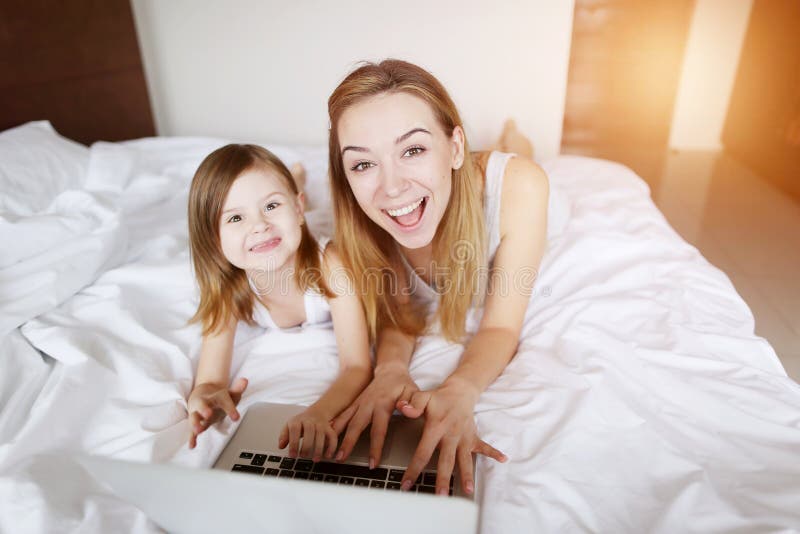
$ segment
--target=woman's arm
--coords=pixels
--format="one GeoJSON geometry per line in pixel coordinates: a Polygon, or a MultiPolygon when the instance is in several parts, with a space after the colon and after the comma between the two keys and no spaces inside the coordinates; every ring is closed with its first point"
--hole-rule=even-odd
{"type": "MultiPolygon", "coordinates": [[[[350,455],[359,437],[366,427],[370,425],[370,443],[369,464],[373,467],[379,464],[390,418],[398,402],[408,402],[419,389],[410,377],[409,366],[416,343],[416,338],[390,326],[379,331],[376,342],[376,361],[373,379],[353,403],[333,421],[335,433],[340,434],[347,428],[336,456],[337,462],[345,459],[350,455]]],[[[394,271],[399,278],[398,287],[408,287],[404,268],[397,266],[394,271]]],[[[401,304],[407,302],[408,295],[400,295],[401,304]]]]}
{"type": "Polygon", "coordinates": [[[379,464],[386,433],[391,416],[398,402],[408,402],[413,394],[419,390],[409,375],[409,365],[416,341],[414,337],[403,333],[395,329],[384,329],[379,336],[376,352],[376,365],[373,379],[361,394],[334,422],[334,428],[337,434],[348,428],[335,458],[340,461],[348,457],[364,429],[371,423],[369,463],[371,468],[379,464]]]}
{"type": "Polygon", "coordinates": [[[203,337],[195,384],[188,400],[189,419],[191,430],[189,445],[190,449],[196,446],[197,436],[215,422],[222,411],[236,421],[240,416],[236,407],[247,384],[246,378],[239,378],[228,390],[228,384],[230,377],[230,366],[237,320],[231,317],[228,322],[218,330],[203,337]]]}
{"type": "Polygon", "coordinates": [[[463,488],[470,493],[473,486],[471,452],[481,452],[499,460],[505,456],[477,439],[473,413],[478,397],[503,371],[516,351],[526,309],[546,243],[546,230],[549,187],[546,175],[538,166],[529,160],[514,158],[507,164],[502,192],[500,222],[501,241],[495,256],[482,319],[478,330],[466,346],[459,365],[440,387],[432,391],[417,393],[409,403],[397,406],[409,417],[418,417],[424,412],[427,418],[423,436],[404,479],[407,485],[416,478],[436,448],[440,449],[436,492],[447,492],[450,475],[456,460],[460,468],[463,488]]]}
{"type": "Polygon", "coordinates": [[[342,277],[346,275],[333,243],[327,247],[323,264],[323,274],[335,296],[329,299],[340,364],[340,373],[325,393],[305,411],[288,422],[280,436],[279,448],[289,445],[289,456],[312,456],[317,462],[324,453],[329,458],[333,456],[337,442],[337,435],[330,422],[354,401],[373,377],[369,351],[369,343],[365,316],[357,295],[348,280],[342,277]]]}

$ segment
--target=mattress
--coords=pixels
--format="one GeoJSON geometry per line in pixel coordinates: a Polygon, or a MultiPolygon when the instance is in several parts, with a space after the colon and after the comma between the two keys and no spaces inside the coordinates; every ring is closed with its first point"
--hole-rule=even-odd
{"type": "MultiPolygon", "coordinates": [[[[475,406],[479,435],[509,456],[503,464],[479,458],[476,472],[482,532],[665,532],[800,531],[800,386],[788,378],[769,343],[755,335],[752,314],[727,277],[671,228],[650,199],[648,186],[627,167],[604,160],[560,156],[541,163],[551,181],[548,245],[525,317],[517,355],[475,406]]],[[[73,463],[44,463],[38,453],[81,452],[143,462],[168,462],[195,468],[209,468],[237,427],[228,418],[202,434],[196,450],[189,450],[186,404],[199,354],[200,328],[186,324],[199,301],[189,259],[186,208],[190,178],[204,156],[227,141],[202,138],[156,138],[78,148],[55,136],[46,123],[33,123],[26,130],[0,134],[0,151],[16,141],[17,153],[42,152],[23,167],[33,173],[63,173],[42,190],[21,191],[4,159],[2,218],[3,258],[0,268],[0,531],[158,532],[160,528],[73,463]]],[[[299,331],[268,331],[242,324],[237,332],[231,375],[250,379],[239,409],[261,401],[310,404],[325,390],[338,371],[335,339],[330,329],[310,327],[299,331]]],[[[324,147],[270,146],[288,165],[300,160],[307,168],[308,222],[316,234],[330,234],[332,226],[324,147]]],[[[422,338],[409,368],[421,389],[436,386],[456,367],[463,348],[434,334],[422,338]]]]}

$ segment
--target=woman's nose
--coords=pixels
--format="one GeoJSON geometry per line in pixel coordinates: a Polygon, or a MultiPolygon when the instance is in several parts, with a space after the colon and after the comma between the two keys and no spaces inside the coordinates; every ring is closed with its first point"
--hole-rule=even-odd
{"type": "Polygon", "coordinates": [[[398,170],[388,166],[384,166],[382,174],[382,188],[387,197],[396,197],[401,195],[409,186],[409,182],[398,170]]]}

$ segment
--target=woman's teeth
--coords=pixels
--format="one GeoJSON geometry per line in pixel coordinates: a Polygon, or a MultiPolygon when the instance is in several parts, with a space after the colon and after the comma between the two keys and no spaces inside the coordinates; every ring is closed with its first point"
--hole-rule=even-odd
{"type": "Polygon", "coordinates": [[[388,214],[393,217],[397,217],[408,214],[412,212],[419,207],[422,202],[423,198],[420,199],[413,203],[405,207],[394,210],[387,210],[388,214]]]}

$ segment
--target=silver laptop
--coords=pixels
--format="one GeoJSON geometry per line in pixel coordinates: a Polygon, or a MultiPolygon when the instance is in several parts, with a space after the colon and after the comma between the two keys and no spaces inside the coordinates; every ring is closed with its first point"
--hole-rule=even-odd
{"type": "MultiPolygon", "coordinates": [[[[422,419],[413,420],[400,416],[393,417],[388,429],[380,466],[369,470],[369,431],[364,431],[346,462],[322,461],[315,463],[308,459],[287,457],[288,449],[277,449],[278,439],[282,428],[290,418],[304,410],[304,406],[267,403],[260,403],[250,406],[234,436],[223,451],[214,465],[215,469],[230,470],[262,476],[299,479],[382,490],[400,490],[403,473],[409,464],[421,437],[423,426],[422,419]]],[[[409,491],[417,493],[435,493],[437,453],[434,453],[426,468],[409,491]]],[[[450,479],[450,496],[472,499],[463,491],[456,471],[450,479]]]]}
{"type": "Polygon", "coordinates": [[[435,479],[435,457],[408,493],[398,490],[402,475],[421,437],[422,421],[396,417],[390,424],[381,464],[373,470],[368,469],[368,432],[364,433],[346,462],[312,462],[307,459],[287,458],[286,451],[277,448],[279,432],[288,419],[306,408],[302,406],[259,403],[248,408],[239,427],[211,470],[185,468],[168,464],[145,464],[86,456],[76,458],[95,478],[108,484],[122,498],[138,506],[156,523],[171,532],[195,533],[229,531],[236,532],[344,532],[419,533],[476,533],[479,511],[477,505],[462,492],[457,472],[452,487],[452,497],[432,495],[435,479]]]}

